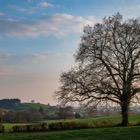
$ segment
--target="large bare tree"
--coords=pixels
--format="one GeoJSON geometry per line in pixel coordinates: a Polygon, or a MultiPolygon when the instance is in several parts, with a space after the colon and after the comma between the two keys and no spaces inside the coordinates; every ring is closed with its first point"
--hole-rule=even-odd
{"type": "Polygon", "coordinates": [[[128,116],[129,108],[131,103],[135,103],[139,101],[140,87],[140,21],[137,19],[128,19],[127,21],[123,21],[122,15],[118,13],[110,17],[105,17],[102,21],[102,23],[98,23],[92,27],[88,26],[84,27],[83,34],[80,45],[79,49],[76,53],[75,58],[78,63],[78,67],[73,68],[69,71],[61,74],[60,82],[62,83],[59,90],[55,93],[62,102],[65,103],[72,101],[78,101],[83,102],[87,101],[89,103],[97,103],[101,102],[103,103],[108,102],[110,105],[116,103],[121,106],[122,120],[122,125],[127,127],[128,123],[128,116]]]}

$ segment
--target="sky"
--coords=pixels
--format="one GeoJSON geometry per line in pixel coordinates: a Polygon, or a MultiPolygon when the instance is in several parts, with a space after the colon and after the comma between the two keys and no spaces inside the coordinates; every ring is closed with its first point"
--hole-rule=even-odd
{"type": "Polygon", "coordinates": [[[113,15],[118,12],[119,12],[123,15],[124,19],[132,18],[136,18],[140,16],[140,0],[0,0],[0,99],[7,98],[19,98],[23,102],[29,102],[33,100],[38,103],[51,104],[58,104],[57,100],[53,96],[54,92],[57,91],[60,85],[59,81],[60,75],[63,71],[67,71],[76,64],[73,56],[78,49],[84,26],[89,25],[94,26],[95,23],[100,22],[105,16],[109,16],[113,15]]]}

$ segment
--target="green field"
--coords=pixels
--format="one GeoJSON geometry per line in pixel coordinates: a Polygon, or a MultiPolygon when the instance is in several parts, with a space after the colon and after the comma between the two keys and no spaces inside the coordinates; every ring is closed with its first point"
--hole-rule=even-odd
{"type": "MultiPolygon", "coordinates": [[[[120,116],[117,116],[113,117],[102,117],[96,118],[82,119],[77,119],[63,120],[51,120],[41,121],[41,123],[43,122],[47,123],[62,122],[72,122],[70,121],[74,122],[72,121],[76,122],[74,121],[79,122],[84,122],[88,123],[99,122],[107,121],[107,120],[112,122],[114,125],[119,123],[121,122],[121,118],[120,116]]],[[[27,125],[32,123],[5,123],[3,124],[5,128],[5,130],[6,132],[11,131],[13,126],[18,125],[27,125]]],[[[129,117],[131,118],[130,119],[131,123],[136,124],[138,122],[138,118],[140,118],[140,115],[133,115],[129,117]]]]}
{"type": "MultiPolygon", "coordinates": [[[[132,126],[127,127],[114,127],[116,126],[110,127],[100,127],[100,126],[96,128],[72,130],[57,131],[45,132],[37,132],[25,133],[27,132],[21,133],[8,133],[9,130],[12,130],[12,126],[17,125],[27,125],[28,123],[24,124],[26,123],[18,124],[20,123],[4,124],[4,125],[6,129],[6,133],[4,133],[0,134],[0,140],[140,140],[139,133],[140,135],[140,126],[133,126],[139,123],[140,125],[140,115],[130,115],[130,122],[132,126]]],[[[119,116],[115,116],[117,117],[107,117],[95,118],[87,119],[71,120],[67,120],[67,121],[86,122],[90,123],[95,122],[101,122],[108,121],[114,124],[117,124],[121,122],[121,117],[119,116]]],[[[58,122],[58,120],[55,120],[53,121],[46,121],[44,122],[50,123],[54,122],[58,122]]],[[[60,121],[65,121],[63,120],[59,120],[60,121]]]]}
{"type": "Polygon", "coordinates": [[[132,126],[130,127],[124,127],[126,128],[120,127],[115,127],[99,128],[87,129],[73,130],[61,131],[51,132],[47,132],[29,133],[8,133],[0,134],[0,140],[140,140],[139,133],[140,135],[140,126],[132,126]]]}
{"type": "MultiPolygon", "coordinates": [[[[86,122],[90,123],[97,122],[110,121],[111,122],[115,125],[121,123],[121,116],[113,116],[109,117],[99,117],[95,118],[81,119],[75,119],[65,120],[67,121],[71,121],[86,122]]],[[[129,120],[131,125],[137,125],[135,124],[140,123],[140,114],[136,114],[138,115],[131,115],[129,116],[129,120]]],[[[41,121],[44,122],[49,123],[56,122],[65,121],[63,120],[47,120],[45,121],[41,121]]]]}
{"type": "Polygon", "coordinates": [[[47,109],[48,107],[48,105],[39,103],[21,103],[21,107],[22,106],[29,108],[37,109],[38,110],[41,106],[43,109],[47,109]]]}

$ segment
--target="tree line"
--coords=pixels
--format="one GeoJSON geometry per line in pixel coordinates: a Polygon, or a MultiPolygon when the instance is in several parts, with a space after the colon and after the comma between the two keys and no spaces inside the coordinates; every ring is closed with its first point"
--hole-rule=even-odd
{"type": "Polygon", "coordinates": [[[0,102],[0,108],[10,109],[14,109],[18,108],[18,107],[21,102],[21,100],[17,98],[13,98],[15,99],[1,99],[0,102]]]}
{"type": "MultiPolygon", "coordinates": [[[[75,107],[77,108],[70,106],[65,107],[57,106],[50,106],[46,109],[43,109],[43,107],[41,107],[38,109],[30,108],[26,108],[28,109],[17,111],[19,110],[8,110],[0,109],[0,121],[1,123],[8,122],[36,122],[46,120],[59,120],[64,119],[62,120],[71,119],[76,119],[93,118],[98,117],[111,116],[120,115],[121,113],[121,109],[118,107],[111,107],[99,106],[98,108],[90,106],[91,107],[75,107]]],[[[136,114],[140,114],[140,108],[137,108],[135,107],[131,109],[131,113],[136,114]]]]}

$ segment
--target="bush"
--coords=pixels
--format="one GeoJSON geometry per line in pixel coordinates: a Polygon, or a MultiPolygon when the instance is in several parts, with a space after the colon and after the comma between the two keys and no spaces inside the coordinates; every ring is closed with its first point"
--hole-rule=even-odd
{"type": "Polygon", "coordinates": [[[63,129],[80,129],[89,128],[93,127],[92,123],[84,122],[64,122],[63,125],[63,129]]]}
{"type": "Polygon", "coordinates": [[[49,123],[51,124],[43,123],[31,125],[27,125],[15,126],[13,128],[13,132],[28,132],[43,131],[53,131],[60,130],[75,129],[90,128],[94,126],[89,123],[83,122],[58,122],[56,123],[49,123]]]}
{"type": "Polygon", "coordinates": [[[92,123],[82,122],[76,122],[72,121],[74,122],[63,122],[53,123],[49,124],[49,129],[50,131],[59,130],[76,129],[82,129],[87,128],[91,128],[95,125],[90,124],[92,123]]]}
{"type": "Polygon", "coordinates": [[[4,126],[2,125],[0,125],[0,133],[3,133],[4,131],[4,126]]]}
{"type": "Polygon", "coordinates": [[[47,124],[48,123],[40,123],[31,125],[19,126],[14,126],[13,129],[14,132],[28,132],[43,131],[54,131],[61,130],[76,129],[94,128],[96,127],[111,126],[113,125],[113,122],[109,121],[97,121],[92,123],[88,122],[81,122],[75,121],[72,121],[68,122],[59,122],[47,124]]]}
{"type": "Polygon", "coordinates": [[[13,126],[13,128],[12,128],[14,132],[27,132],[27,126],[26,125],[24,126],[25,125],[22,125],[18,126],[13,126]]]}
{"type": "Polygon", "coordinates": [[[46,123],[39,123],[41,124],[27,125],[13,126],[13,132],[29,132],[42,131],[48,131],[49,129],[48,128],[48,124],[46,123]]]}
{"type": "Polygon", "coordinates": [[[55,130],[62,130],[63,126],[62,128],[62,122],[57,122],[59,123],[50,123],[49,125],[49,129],[50,131],[55,130]]]}

